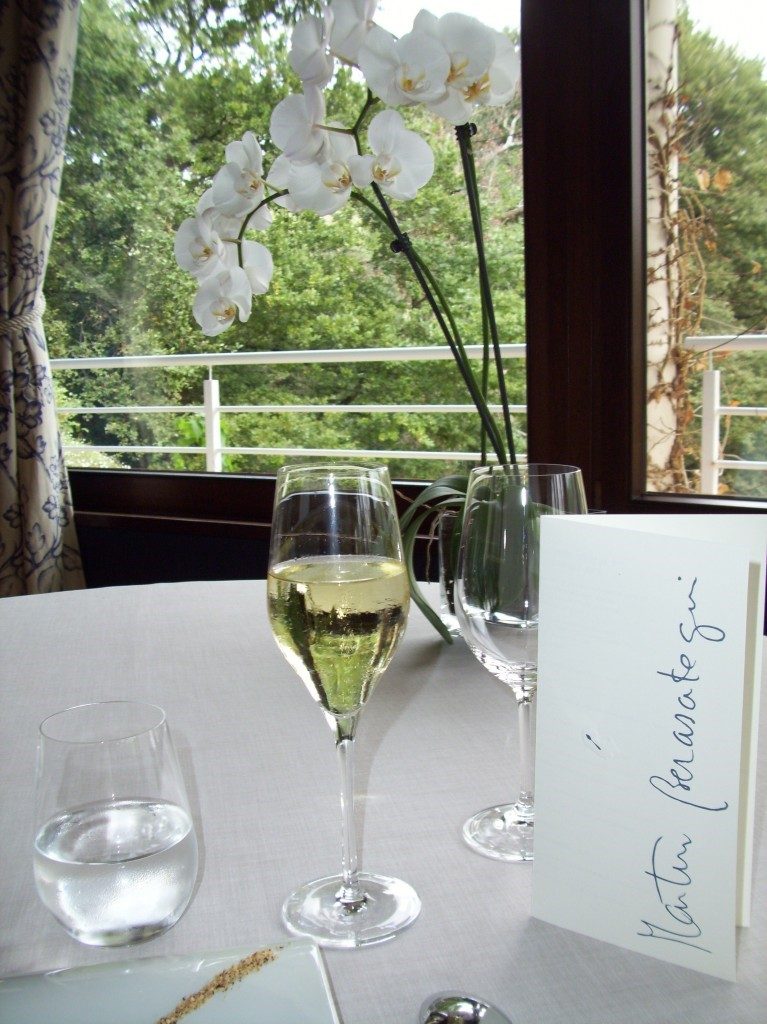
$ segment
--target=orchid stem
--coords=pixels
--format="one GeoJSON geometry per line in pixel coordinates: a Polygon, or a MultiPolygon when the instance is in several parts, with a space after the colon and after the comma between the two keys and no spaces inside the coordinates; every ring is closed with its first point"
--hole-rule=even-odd
{"type": "MultiPolygon", "coordinates": [[[[489,330],[488,319],[486,313],[483,307],[482,328],[483,326],[483,351],[481,384],[483,396],[486,402],[488,397],[490,357],[489,330]]],[[[487,435],[483,425],[480,438],[481,464],[484,467],[487,463],[487,435]]]]}
{"type": "Polygon", "coordinates": [[[360,131],[365,118],[369,110],[379,102],[377,98],[368,89],[366,100],[352,129],[352,134],[357,138],[359,131],[360,131]]]}
{"type": "Polygon", "coordinates": [[[456,361],[460,373],[467,387],[500,463],[505,465],[508,461],[498,429],[490,413],[467,359],[464,347],[445,298],[428,268],[419,257],[406,234],[402,232],[394,215],[379,186],[374,181],[372,187],[381,208],[382,214],[361,194],[353,193],[355,197],[374,210],[377,216],[387,224],[395,239],[391,247],[405,255],[456,361]]]}
{"type": "Polygon", "coordinates": [[[238,253],[241,252],[241,244],[248,226],[251,218],[263,207],[289,194],[287,188],[275,192],[263,199],[245,218],[239,232],[236,242],[238,249],[238,253]]]}
{"type": "Polygon", "coordinates": [[[469,123],[456,127],[456,131],[470,211],[478,263],[480,290],[482,300],[483,314],[487,321],[495,359],[499,393],[503,411],[503,419],[511,464],[517,463],[508,398],[502,362],[497,325],[495,317],[489,274],[485,251],[481,212],[471,138],[476,131],[475,125],[469,123]]]}

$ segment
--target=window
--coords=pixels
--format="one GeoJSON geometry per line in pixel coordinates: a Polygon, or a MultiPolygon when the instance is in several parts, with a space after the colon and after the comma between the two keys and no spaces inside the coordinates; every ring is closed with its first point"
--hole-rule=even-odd
{"type": "MultiPolygon", "coordinates": [[[[560,0],[522,0],[523,91],[526,119],[524,158],[525,196],[526,300],[529,456],[540,461],[570,462],[583,468],[590,504],[611,511],[726,511],[764,507],[749,501],[647,493],[645,471],[646,378],[646,314],[643,0],[586,0],[576,5],[560,0]]],[[[79,530],[97,553],[106,549],[105,538],[122,536],[125,545],[154,546],[152,558],[169,561],[173,545],[199,551],[213,538],[231,545],[268,532],[272,490],[268,478],[75,470],[71,474],[79,530]]],[[[240,572],[256,573],[252,559],[244,563],[240,572]]],[[[221,574],[236,573],[220,560],[221,574]]]]}
{"type": "MultiPolygon", "coordinates": [[[[300,88],[286,58],[286,43],[273,18],[250,35],[236,20],[234,6],[229,21],[210,14],[186,34],[173,21],[173,4],[164,12],[135,0],[84,0],[68,157],[46,290],[48,329],[69,466],[120,469],[272,473],[288,454],[323,454],[340,449],[387,460],[396,478],[432,479],[461,464],[432,457],[479,451],[479,420],[452,360],[407,362],[397,357],[446,344],[403,258],[390,252],[391,235],[354,203],[326,219],[277,211],[270,231],[252,236],[270,247],[277,270],[267,295],[255,298],[250,319],[211,339],[191,319],[195,283],[177,267],[172,253],[175,228],[188,216],[224,159],[224,145],[252,128],[265,146],[267,169],[278,154],[268,141],[270,113],[283,94],[300,88]],[[397,350],[382,363],[380,350],[397,350]]],[[[521,451],[525,438],[524,277],[519,98],[505,107],[482,111],[475,143],[501,338],[512,354],[504,365],[521,451]]],[[[414,201],[395,204],[396,214],[448,295],[466,345],[482,341],[474,249],[453,131],[446,122],[413,107],[408,118],[429,140],[438,160],[435,176],[414,201]]],[[[363,85],[342,68],[328,91],[328,115],[352,124],[366,97],[363,85]]],[[[445,0],[444,9],[473,11],[499,28],[517,19],[513,7],[445,0]]],[[[392,2],[381,5],[379,20],[399,34],[407,30],[417,6],[392,2]]]]}
{"type": "Polygon", "coordinates": [[[767,145],[767,12],[745,0],[734,0],[726,5],[699,0],[648,0],[646,30],[648,222],[648,367],[647,488],[651,491],[767,498],[767,145]]]}

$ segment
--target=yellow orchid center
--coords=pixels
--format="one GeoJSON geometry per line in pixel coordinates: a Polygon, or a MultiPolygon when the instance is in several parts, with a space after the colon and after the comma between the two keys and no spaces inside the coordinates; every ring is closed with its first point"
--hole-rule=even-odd
{"type": "Polygon", "coordinates": [[[207,262],[213,256],[213,250],[210,245],[200,242],[192,248],[192,258],[196,264],[201,265],[207,262]]]}
{"type": "Polygon", "coordinates": [[[475,102],[479,101],[489,93],[490,89],[490,82],[489,75],[485,73],[478,79],[466,87],[463,91],[464,99],[468,102],[475,102]]]}
{"type": "Polygon", "coordinates": [[[417,74],[412,74],[409,68],[405,65],[401,69],[399,77],[399,87],[403,92],[408,94],[417,92],[424,82],[425,76],[423,71],[417,74]]]}
{"type": "Polygon", "coordinates": [[[236,313],[236,308],[234,304],[230,302],[227,306],[219,306],[213,309],[213,316],[221,323],[227,322],[233,319],[236,313]]]}
{"type": "Polygon", "coordinates": [[[451,68],[447,80],[447,85],[453,85],[462,78],[465,71],[469,63],[468,58],[453,58],[451,62],[451,68]]]}
{"type": "Polygon", "coordinates": [[[350,187],[352,183],[351,175],[346,165],[337,162],[329,165],[329,177],[323,178],[323,184],[333,192],[338,193],[344,191],[350,187]]]}
{"type": "Polygon", "coordinates": [[[373,166],[372,171],[373,180],[379,185],[390,184],[395,180],[401,169],[399,163],[390,156],[383,156],[376,161],[373,166]]]}

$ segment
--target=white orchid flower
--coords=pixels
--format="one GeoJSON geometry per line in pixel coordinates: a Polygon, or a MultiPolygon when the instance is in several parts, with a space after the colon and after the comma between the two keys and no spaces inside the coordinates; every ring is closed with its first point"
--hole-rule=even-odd
{"type": "MultiPolygon", "coordinates": [[[[207,212],[212,219],[212,227],[224,242],[235,241],[239,236],[245,216],[238,217],[222,213],[214,204],[212,188],[208,188],[202,195],[198,203],[196,211],[198,218],[207,212]]],[[[265,229],[271,222],[271,214],[267,207],[257,211],[250,221],[250,225],[259,229],[265,229]]]]}
{"type": "Polygon", "coordinates": [[[497,31],[493,33],[495,38],[495,57],[489,71],[490,88],[484,102],[488,105],[495,106],[504,104],[510,100],[518,87],[520,76],[520,62],[519,51],[512,41],[506,34],[497,31]]]}
{"type": "Polygon", "coordinates": [[[359,65],[371,91],[385,102],[392,106],[436,103],[447,96],[447,81],[451,71],[450,55],[438,38],[423,31],[414,30],[397,40],[389,33],[374,25],[369,31],[359,51],[359,65]]]}
{"type": "Polygon", "coordinates": [[[271,253],[265,246],[258,242],[248,240],[241,243],[242,260],[242,268],[246,275],[251,291],[253,295],[262,295],[268,291],[271,281],[274,267],[271,253]]]}
{"type": "Polygon", "coordinates": [[[263,229],[271,223],[271,212],[266,205],[254,213],[265,197],[263,173],[263,157],[260,145],[253,132],[246,132],[242,139],[228,144],[225,151],[227,163],[215,174],[210,192],[210,199],[218,214],[227,217],[242,218],[249,214],[253,214],[249,221],[249,227],[263,229]]]}
{"type": "Polygon", "coordinates": [[[243,322],[250,316],[252,295],[251,286],[246,272],[238,266],[218,273],[205,279],[200,286],[193,307],[193,315],[205,335],[211,337],[218,335],[231,326],[236,316],[243,322]]]}
{"type": "MultiPolygon", "coordinates": [[[[287,190],[289,174],[291,168],[293,164],[284,154],[280,154],[274,161],[267,176],[267,184],[272,188],[279,191],[287,190]]],[[[289,194],[274,200],[274,203],[282,207],[290,212],[297,212],[298,208],[293,201],[289,194]]]]}
{"type": "Polygon", "coordinates": [[[421,10],[414,21],[414,29],[429,35],[440,42],[449,54],[451,65],[447,81],[447,94],[439,101],[427,103],[430,109],[455,125],[463,124],[469,121],[476,105],[487,101],[491,91],[490,70],[496,55],[496,33],[475,18],[461,14],[448,14],[438,18],[427,11],[421,10]]]}
{"type": "Polygon", "coordinates": [[[330,34],[330,51],[340,59],[350,64],[358,64],[359,50],[372,26],[378,0],[332,0],[329,8],[332,15],[332,26],[330,34]]]}
{"type": "Polygon", "coordinates": [[[381,112],[373,118],[368,129],[368,141],[374,156],[357,156],[350,161],[355,183],[373,180],[383,192],[396,199],[412,199],[430,179],[434,170],[434,158],[430,147],[420,135],[406,128],[404,120],[398,112],[390,109],[381,112]]]}
{"type": "Polygon", "coordinates": [[[225,254],[225,246],[213,224],[213,212],[207,209],[202,215],[184,220],[176,232],[174,250],[177,263],[183,269],[193,274],[198,280],[202,280],[224,268],[225,254]]]}
{"type": "Polygon", "coordinates": [[[316,159],[322,149],[325,139],[326,133],[322,127],[325,117],[325,106],[323,93],[318,87],[306,85],[303,94],[291,94],[278,103],[272,113],[270,121],[270,132],[272,140],[289,160],[300,163],[310,163],[316,159]]]}
{"type": "Polygon", "coordinates": [[[326,8],[325,17],[309,16],[298,21],[291,36],[291,49],[288,56],[290,66],[301,79],[304,85],[313,85],[322,89],[331,80],[334,68],[334,58],[327,50],[332,20],[330,13],[326,8]]]}
{"type": "MultiPolygon", "coordinates": [[[[289,174],[293,164],[284,154],[280,154],[274,161],[267,176],[267,182],[270,187],[281,192],[288,189],[289,174]]],[[[286,194],[275,200],[273,202],[290,212],[297,212],[298,208],[290,195],[286,194]]]]}
{"type": "Polygon", "coordinates": [[[354,184],[360,187],[370,184],[371,176],[361,182],[353,173],[352,166],[358,154],[355,142],[350,135],[330,131],[322,153],[323,161],[305,165],[291,164],[287,176],[287,185],[290,196],[296,209],[313,211],[321,216],[333,214],[347,202],[354,184]]]}
{"type": "Polygon", "coordinates": [[[198,201],[196,211],[197,216],[202,216],[202,214],[210,210],[215,211],[215,206],[212,195],[212,188],[209,188],[205,190],[198,201]]]}

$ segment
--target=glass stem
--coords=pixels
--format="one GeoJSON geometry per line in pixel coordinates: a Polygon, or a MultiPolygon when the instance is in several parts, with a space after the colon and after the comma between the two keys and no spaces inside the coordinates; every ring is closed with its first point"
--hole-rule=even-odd
{"type": "Polygon", "coordinates": [[[534,813],[534,762],[533,695],[529,694],[517,699],[519,731],[520,757],[520,790],[515,810],[518,816],[533,819],[534,813]]]}
{"type": "Polygon", "coordinates": [[[341,778],[342,846],[342,885],[335,897],[345,912],[353,913],[359,911],[364,906],[367,897],[359,882],[358,873],[358,859],[354,811],[354,736],[356,725],[356,717],[337,720],[337,731],[336,748],[338,753],[341,778]]]}

